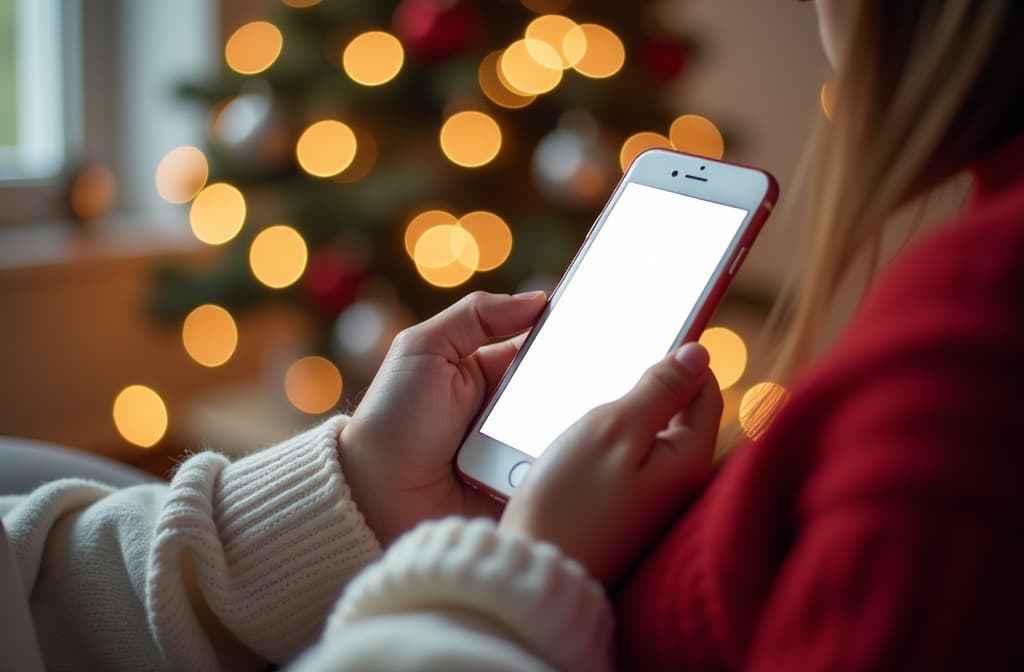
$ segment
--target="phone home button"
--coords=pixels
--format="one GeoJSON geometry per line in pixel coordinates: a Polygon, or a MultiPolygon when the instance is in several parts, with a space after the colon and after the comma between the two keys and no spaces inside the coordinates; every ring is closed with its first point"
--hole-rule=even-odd
{"type": "Polygon", "coordinates": [[[508,481],[513,488],[518,488],[527,473],[532,465],[530,462],[522,461],[513,466],[509,473],[508,481]]]}

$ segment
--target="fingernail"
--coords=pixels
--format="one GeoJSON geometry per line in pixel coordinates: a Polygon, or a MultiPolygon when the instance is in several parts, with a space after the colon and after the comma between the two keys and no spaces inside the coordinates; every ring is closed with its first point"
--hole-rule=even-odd
{"type": "Polygon", "coordinates": [[[683,345],[676,351],[674,356],[675,360],[688,370],[691,374],[696,375],[700,374],[707,370],[710,360],[710,356],[707,350],[700,344],[696,342],[691,342],[683,345]]]}
{"type": "Polygon", "coordinates": [[[529,301],[535,300],[541,297],[545,297],[546,293],[542,290],[536,290],[532,291],[528,291],[519,293],[512,295],[512,298],[516,300],[529,301]]]}

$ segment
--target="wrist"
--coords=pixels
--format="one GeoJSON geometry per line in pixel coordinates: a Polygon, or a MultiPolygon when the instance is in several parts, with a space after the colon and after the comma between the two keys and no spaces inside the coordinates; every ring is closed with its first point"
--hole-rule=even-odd
{"type": "Polygon", "coordinates": [[[380,486],[384,481],[374,471],[372,463],[368,458],[368,454],[348,431],[352,424],[348,424],[339,432],[337,452],[342,472],[350,490],[352,500],[362,514],[365,522],[383,546],[387,546],[391,539],[380,505],[380,486]]]}

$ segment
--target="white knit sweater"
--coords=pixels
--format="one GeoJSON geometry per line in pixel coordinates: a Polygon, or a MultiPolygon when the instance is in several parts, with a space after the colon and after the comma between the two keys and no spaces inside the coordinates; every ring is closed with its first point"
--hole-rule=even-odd
{"type": "Polygon", "coordinates": [[[305,433],[234,463],[213,452],[198,454],[181,465],[170,484],[139,486],[118,491],[89,481],[67,480],[46,484],[27,496],[0,498],[0,575],[0,668],[31,669],[33,658],[41,658],[48,669],[264,669],[268,660],[303,670],[459,670],[608,669],[611,665],[611,615],[603,593],[578,564],[547,544],[536,544],[497,531],[492,522],[451,519],[424,524],[395,543],[384,556],[350,496],[337,459],[338,435],[346,419],[339,416],[305,433]]]}

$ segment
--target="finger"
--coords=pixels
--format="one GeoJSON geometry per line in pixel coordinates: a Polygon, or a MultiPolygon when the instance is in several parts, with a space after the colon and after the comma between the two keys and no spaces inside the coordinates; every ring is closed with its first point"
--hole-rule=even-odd
{"type": "Polygon", "coordinates": [[[640,466],[646,482],[651,485],[663,484],[668,487],[670,492],[677,492],[684,487],[698,483],[710,473],[713,463],[714,441],[706,440],[689,427],[676,426],[668,428],[659,432],[656,441],[640,466]]]}
{"type": "Polygon", "coordinates": [[[613,404],[617,411],[630,419],[629,426],[642,437],[650,437],[667,426],[672,417],[684,410],[697,394],[708,373],[709,354],[698,342],[685,344],[650,368],[631,391],[613,404]]]}
{"type": "Polygon", "coordinates": [[[484,376],[487,394],[493,391],[516,355],[530,332],[524,332],[508,340],[498,343],[485,346],[479,349],[474,355],[484,376]]]}
{"type": "Polygon", "coordinates": [[[723,408],[723,398],[716,378],[709,372],[693,400],[685,410],[683,424],[700,437],[715,436],[719,430],[723,408]]]}
{"type": "Polygon", "coordinates": [[[531,326],[539,315],[545,303],[545,295],[542,291],[510,295],[473,292],[440,313],[419,324],[407,329],[401,336],[404,354],[438,354],[455,363],[468,356],[492,339],[510,336],[531,326]]]}

